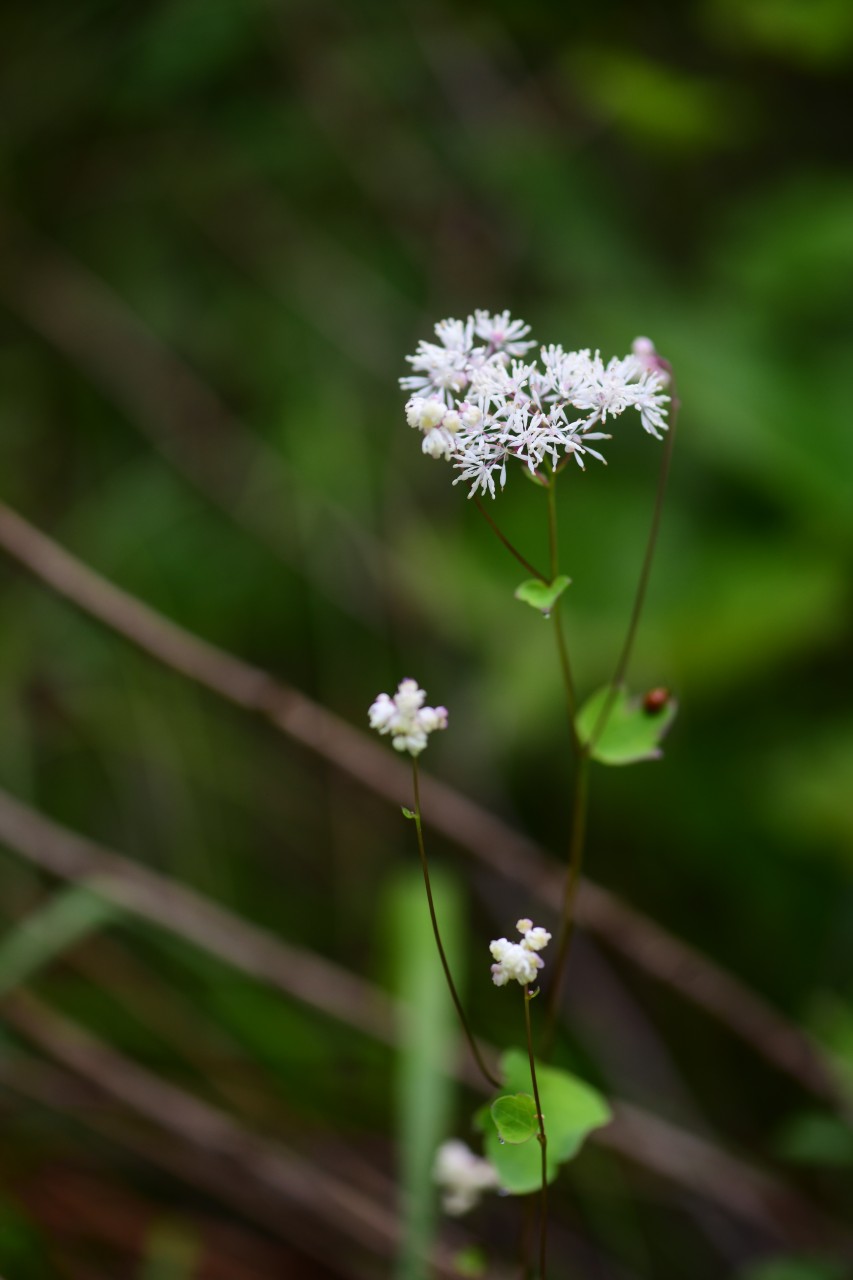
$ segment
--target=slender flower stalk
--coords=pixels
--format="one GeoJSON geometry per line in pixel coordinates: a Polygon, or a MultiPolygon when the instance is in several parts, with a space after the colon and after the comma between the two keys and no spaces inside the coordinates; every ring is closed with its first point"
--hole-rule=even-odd
{"type": "Polygon", "coordinates": [[[479,497],[475,496],[474,501],[476,506],[500,541],[527,572],[542,582],[547,582],[547,578],[528,561],[510,540],[484,506],[479,497]]]}
{"type": "Polygon", "coordinates": [[[542,1179],[539,1248],[539,1280],[546,1280],[547,1224],[547,1138],[541,1104],[535,1065],[530,1012],[530,1003],[536,993],[531,993],[529,985],[525,984],[523,992],[527,1049],[530,1067],[533,1093],[538,1123],[538,1132],[537,1137],[540,1145],[541,1159],[541,1175],[542,1179]]]}
{"type": "Polygon", "coordinates": [[[656,547],[673,452],[678,414],[680,403],[670,374],[672,393],[669,426],[661,459],[654,508],[642,565],[625,639],[610,684],[608,693],[588,743],[588,750],[592,749],[604,730],[612,707],[627,670],[644,604],[656,547]]]}
{"type": "MultiPolygon", "coordinates": [[[[576,705],[576,698],[567,645],[558,601],[552,612],[552,617],[566,699],[574,758],[577,766],[582,750],[578,737],[575,723],[576,705]]],[[[552,582],[559,576],[559,555],[556,498],[557,475],[553,472],[547,490],[550,569],[552,582]]]]}
{"type": "Polygon", "coordinates": [[[449,990],[470,1049],[480,1071],[488,1082],[495,1087],[501,1088],[501,1082],[490,1070],[484,1060],[469,1025],[453,979],[442,941],[435,909],[424,842],[421,811],[418,766],[416,756],[412,756],[414,807],[413,812],[417,835],[417,840],[431,922],[438,952],[449,990]]]}

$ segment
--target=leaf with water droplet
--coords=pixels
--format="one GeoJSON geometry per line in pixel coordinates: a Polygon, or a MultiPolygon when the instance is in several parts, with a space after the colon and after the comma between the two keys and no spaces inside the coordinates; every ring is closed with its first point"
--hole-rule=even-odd
{"type": "Polygon", "coordinates": [[[416,816],[415,812],[408,808],[402,805],[401,809],[402,815],[406,818],[411,820],[415,820],[416,816]]]}
{"type": "Polygon", "coordinates": [[[538,1121],[534,1098],[525,1092],[513,1095],[499,1097],[491,1106],[491,1115],[498,1132],[500,1143],[520,1144],[528,1141],[538,1129],[538,1121]]]}
{"type": "Polygon", "coordinates": [[[556,602],[570,584],[571,579],[564,575],[560,575],[551,582],[546,582],[539,579],[529,579],[519,585],[514,592],[515,598],[527,604],[548,617],[556,602]]]}

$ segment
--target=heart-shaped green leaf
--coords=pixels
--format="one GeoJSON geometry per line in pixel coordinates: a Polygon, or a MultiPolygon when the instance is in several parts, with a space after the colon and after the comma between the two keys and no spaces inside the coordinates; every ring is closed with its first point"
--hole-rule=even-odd
{"type": "Polygon", "coordinates": [[[583,744],[592,741],[591,758],[608,765],[625,765],[636,762],[661,758],[660,742],[674,720],[678,702],[670,695],[661,700],[660,691],[654,691],[657,696],[644,698],[630,698],[625,687],[619,687],[611,698],[610,686],[605,686],[590,697],[577,714],[575,722],[578,736],[583,744]]]}
{"type": "MultiPolygon", "coordinates": [[[[589,1131],[608,1123],[610,1111],[604,1098],[594,1089],[569,1072],[536,1063],[537,1079],[547,1140],[546,1153],[546,1170],[549,1183],[557,1176],[560,1164],[576,1155],[589,1131]]],[[[485,1153],[498,1170],[503,1187],[513,1194],[526,1194],[541,1187],[541,1150],[538,1142],[525,1142],[519,1145],[501,1141],[497,1130],[490,1121],[488,1108],[482,1108],[475,1117],[475,1122],[483,1131],[485,1153]]],[[[502,1058],[502,1068],[507,1088],[520,1092],[531,1087],[529,1063],[525,1052],[510,1049],[502,1058]]]]}
{"type": "Polygon", "coordinates": [[[529,605],[546,616],[551,612],[555,603],[570,584],[571,579],[564,575],[560,575],[550,583],[537,579],[529,579],[519,585],[514,592],[515,598],[529,605]]]}
{"type": "Polygon", "coordinates": [[[539,1128],[534,1098],[528,1094],[520,1093],[513,1095],[499,1097],[491,1106],[491,1114],[499,1135],[504,1142],[517,1145],[527,1142],[539,1128]]]}

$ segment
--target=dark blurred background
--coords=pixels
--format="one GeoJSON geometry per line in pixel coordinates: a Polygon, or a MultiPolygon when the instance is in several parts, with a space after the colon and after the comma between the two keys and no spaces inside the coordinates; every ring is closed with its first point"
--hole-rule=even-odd
{"type": "MultiPolygon", "coordinates": [[[[681,704],[663,761],[594,776],[588,860],[590,877],[729,973],[702,1007],[702,957],[655,953],[655,936],[610,926],[581,932],[572,962],[559,1057],[646,1118],[622,1119],[622,1149],[591,1143],[553,1193],[552,1276],[606,1280],[843,1280],[851,1271],[853,1134],[844,1118],[853,1044],[853,714],[850,700],[853,435],[849,409],[853,219],[850,128],[853,12],[848,0],[696,0],[683,4],[276,3],[272,0],[161,0],[147,5],[43,0],[0,8],[0,468],[1,524],[0,763],[2,1193],[0,1267],[6,1280],[421,1276],[428,1245],[438,1274],[513,1275],[520,1205],[494,1198],[456,1228],[438,1223],[427,1188],[431,1150],[452,1131],[469,1139],[476,1093],[444,1082],[427,1061],[449,1026],[419,896],[405,772],[295,703],[162,632],[48,542],[197,636],[263,670],[362,731],[374,695],[413,674],[452,716],[426,767],[558,856],[565,844],[567,738],[549,627],[511,597],[520,574],[443,465],[424,458],[402,415],[404,358],[439,318],[508,307],[542,340],[621,354],[647,333],[675,366],[683,409],[659,553],[630,679],[637,690],[667,684],[681,704]],[[375,988],[414,998],[422,1019],[395,1025],[375,988]],[[129,860],[108,867],[82,836],[129,860]]],[[[652,506],[661,446],[622,423],[603,467],[571,474],[560,500],[572,660],[583,692],[607,680],[625,627],[652,506]]],[[[518,1020],[488,981],[486,944],[528,907],[523,864],[508,879],[445,832],[431,835],[445,915],[477,1028],[498,1045],[517,1042],[518,1020]]],[[[532,559],[545,559],[544,502],[515,475],[492,511],[532,559]]],[[[553,920],[534,893],[528,913],[553,920]]]]}

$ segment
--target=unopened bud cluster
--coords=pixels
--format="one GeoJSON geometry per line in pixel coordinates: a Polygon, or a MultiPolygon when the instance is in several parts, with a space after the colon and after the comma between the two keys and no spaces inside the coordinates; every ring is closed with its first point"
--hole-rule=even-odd
{"type": "Polygon", "coordinates": [[[436,708],[425,706],[426,694],[413,679],[404,679],[400,683],[396,694],[392,697],[385,693],[380,693],[368,711],[370,727],[385,735],[392,734],[392,745],[396,750],[416,756],[427,746],[429,734],[438,729],[446,729],[448,722],[448,711],[443,705],[436,708]]]}
{"type": "Polygon", "coordinates": [[[504,986],[512,979],[525,986],[536,980],[538,972],[544,967],[544,962],[539,954],[551,941],[551,935],[545,928],[533,926],[531,919],[523,918],[517,922],[516,929],[523,935],[521,943],[511,942],[504,937],[490,942],[490,951],[496,963],[491,966],[492,978],[495,985],[504,986]]]}
{"type": "Polygon", "coordinates": [[[438,342],[420,342],[414,355],[406,357],[414,372],[399,381],[411,395],[406,407],[408,425],[422,432],[424,453],[449,460],[459,473],[455,482],[471,482],[470,496],[479,490],[496,495],[496,475],[501,486],[505,485],[508,461],[518,460],[534,473],[547,461],[554,469],[571,456],[583,468],[586,454],[605,461],[589,442],[611,437],[595,428],[631,408],[638,410],[642,427],[657,438],[667,428],[669,370],[648,338],[637,338],[631,354],[605,362],[589,349],[567,352],[559,344],[540,348],[541,365],[524,357],[537,343],[527,338],[529,326],[506,312],[494,315],[480,309],[463,321],[448,318],[434,326],[438,342]]]}

